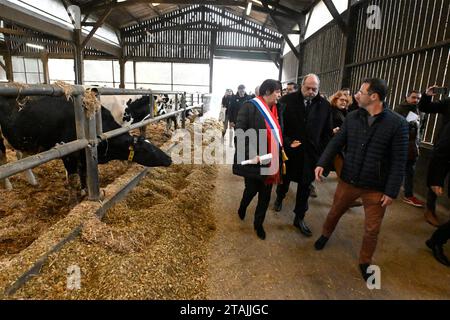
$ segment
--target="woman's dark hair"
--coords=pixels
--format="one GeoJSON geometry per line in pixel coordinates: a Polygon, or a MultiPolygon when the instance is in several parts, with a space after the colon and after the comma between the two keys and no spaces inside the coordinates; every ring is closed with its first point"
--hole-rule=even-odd
{"type": "Polygon", "coordinates": [[[363,82],[369,84],[368,93],[370,94],[374,94],[374,93],[378,94],[381,101],[384,101],[387,96],[388,92],[388,87],[386,81],[382,79],[376,78],[367,78],[369,79],[364,79],[363,82]]]}
{"type": "Polygon", "coordinates": [[[266,79],[261,85],[259,91],[261,96],[267,95],[271,95],[274,91],[279,90],[283,89],[282,88],[281,82],[276,80],[270,79],[266,79]]]}

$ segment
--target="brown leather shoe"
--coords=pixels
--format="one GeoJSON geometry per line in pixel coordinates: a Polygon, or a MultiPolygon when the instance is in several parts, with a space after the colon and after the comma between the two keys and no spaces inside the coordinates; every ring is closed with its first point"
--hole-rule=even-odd
{"type": "Polygon", "coordinates": [[[428,209],[427,209],[424,214],[425,221],[431,225],[435,227],[439,227],[440,223],[435,213],[432,211],[428,209]]]}

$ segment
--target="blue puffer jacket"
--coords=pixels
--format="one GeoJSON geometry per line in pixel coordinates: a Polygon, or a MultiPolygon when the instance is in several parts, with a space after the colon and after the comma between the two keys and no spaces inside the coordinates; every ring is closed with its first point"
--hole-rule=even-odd
{"type": "Polygon", "coordinates": [[[407,158],[408,144],[408,124],[404,118],[390,110],[385,103],[384,110],[376,118],[372,126],[368,126],[368,112],[362,108],[349,114],[345,120],[340,132],[331,140],[318,162],[318,166],[328,168],[335,156],[345,148],[345,159],[341,179],[357,187],[379,191],[393,198],[397,197],[403,180],[407,158]]]}

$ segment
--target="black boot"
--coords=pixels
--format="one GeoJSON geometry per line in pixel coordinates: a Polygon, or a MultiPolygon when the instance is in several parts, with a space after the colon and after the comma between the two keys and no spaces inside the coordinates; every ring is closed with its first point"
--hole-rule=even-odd
{"type": "Polygon", "coordinates": [[[279,212],[282,210],[282,199],[279,199],[278,196],[274,204],[274,208],[273,206],[274,211],[279,212]]]}
{"type": "Polygon", "coordinates": [[[329,239],[329,238],[326,237],[322,235],[315,243],[314,245],[315,249],[319,251],[323,249],[324,248],[326,244],[329,239]]]}
{"type": "Polygon", "coordinates": [[[255,230],[257,235],[261,240],[265,240],[266,236],[266,234],[264,229],[262,225],[258,226],[255,226],[255,230]]]}
{"type": "Polygon", "coordinates": [[[430,239],[426,241],[426,245],[432,250],[433,254],[433,255],[437,261],[446,266],[450,266],[450,262],[443,252],[443,248],[442,245],[437,244],[432,241],[432,239],[430,239]]]}

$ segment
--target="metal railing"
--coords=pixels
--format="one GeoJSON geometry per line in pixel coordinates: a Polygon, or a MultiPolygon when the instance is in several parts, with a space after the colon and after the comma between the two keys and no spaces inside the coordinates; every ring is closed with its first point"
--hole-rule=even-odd
{"type": "MultiPolygon", "coordinates": [[[[197,104],[194,106],[194,95],[190,95],[190,106],[187,101],[187,93],[181,92],[104,88],[95,88],[99,95],[150,95],[150,116],[143,120],[137,123],[119,128],[108,132],[103,132],[103,126],[100,112],[96,113],[95,117],[89,118],[86,108],[83,108],[83,97],[86,88],[79,85],[71,85],[71,94],[73,97],[77,140],[58,145],[47,151],[13,162],[0,166],[0,180],[4,179],[21,172],[46,163],[52,160],[60,158],[85,148],[87,177],[88,199],[95,201],[100,199],[97,148],[98,144],[105,140],[110,139],[134,129],[140,128],[152,123],[180,114],[182,115],[182,127],[185,128],[186,116],[186,111],[198,108],[201,108],[203,114],[203,106],[202,97],[198,94],[196,100],[197,104]],[[166,94],[175,95],[175,102],[176,110],[162,116],[154,117],[153,112],[154,94],[166,94]]],[[[21,87],[11,84],[0,84],[0,96],[47,96],[60,97],[65,95],[65,91],[62,87],[55,85],[28,85],[25,87],[21,87]]]]}

